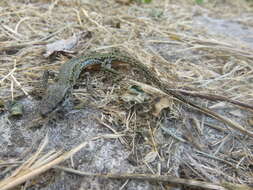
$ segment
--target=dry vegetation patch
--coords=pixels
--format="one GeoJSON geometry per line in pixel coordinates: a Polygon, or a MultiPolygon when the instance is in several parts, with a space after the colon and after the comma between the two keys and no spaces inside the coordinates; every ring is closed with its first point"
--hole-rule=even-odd
{"type": "MultiPolygon", "coordinates": [[[[18,129],[23,136],[36,136],[36,141],[44,136],[38,133],[49,133],[60,135],[55,137],[51,134],[53,148],[57,147],[57,138],[62,140],[61,145],[68,150],[77,146],[82,142],[97,136],[100,148],[108,142],[118,142],[126,154],[122,162],[125,168],[116,171],[124,174],[135,171],[136,176],[102,176],[107,178],[138,179],[157,181],[148,185],[166,189],[165,181],[174,184],[179,184],[186,189],[190,186],[213,189],[237,188],[228,183],[252,185],[252,158],[253,69],[252,36],[237,36],[241,34],[253,35],[249,32],[253,25],[250,5],[244,1],[207,1],[200,5],[188,0],[175,1],[163,0],[154,1],[149,4],[132,2],[127,3],[113,0],[103,1],[96,0],[92,1],[49,1],[45,0],[25,1],[13,1],[1,0],[0,5],[0,65],[0,111],[2,111],[0,131],[4,137],[0,145],[0,171],[4,171],[1,180],[6,180],[13,166],[9,161],[10,157],[16,161],[27,160],[25,155],[11,155],[8,143],[20,148],[19,141],[12,144],[14,129],[12,125],[22,124],[18,129]],[[34,91],[40,84],[43,70],[49,70],[53,73],[48,83],[52,84],[62,63],[69,59],[91,51],[106,52],[113,48],[117,48],[127,52],[145,65],[173,90],[196,102],[200,106],[210,109],[217,115],[210,118],[206,112],[200,112],[165,94],[155,87],[149,77],[135,68],[123,64],[117,69],[124,77],[123,79],[105,71],[84,73],[76,86],[72,100],[74,106],[64,114],[60,113],[43,125],[44,129],[34,129],[26,128],[28,120],[33,118],[36,111],[37,102],[41,95],[35,101],[34,91]],[[8,118],[7,113],[2,105],[10,100],[21,100],[25,105],[25,113],[21,119],[8,118]],[[246,32],[240,28],[241,33],[226,33],[225,29],[219,33],[212,33],[216,26],[201,21],[201,18],[220,20],[226,24],[237,23],[236,27],[248,28],[246,32]],[[93,136],[78,136],[84,124],[90,123],[96,129],[89,129],[93,136]],[[78,110],[87,109],[94,109],[85,120],[78,110]],[[209,183],[201,183],[197,181],[181,181],[185,179],[197,180],[209,183]],[[168,174],[175,177],[164,179],[168,174]],[[162,175],[157,178],[151,174],[162,175]],[[146,173],[144,177],[137,173],[146,173]],[[61,137],[61,132],[67,135],[61,137]],[[124,161],[128,160],[129,167],[124,161]],[[200,25],[195,24],[200,20],[200,25]],[[103,135],[99,135],[102,129],[103,135]]],[[[107,165],[104,170],[95,165],[87,165],[80,161],[80,168],[86,169],[93,166],[96,173],[104,171],[113,172],[114,170],[107,165]]],[[[55,163],[46,169],[55,168],[80,175],[93,175],[57,167],[55,163]]],[[[48,164],[57,156],[55,152],[54,157],[44,156],[45,160],[39,167],[48,164]]],[[[87,188],[85,179],[82,184],[78,178],[78,188],[87,188]]],[[[112,182],[114,188],[120,188],[121,184],[112,182]]],[[[104,154],[107,160],[113,160],[113,156],[104,154]]],[[[108,152],[117,148],[109,144],[108,152]]],[[[81,159],[87,153],[80,153],[77,160],[81,159]]],[[[31,169],[28,161],[22,166],[31,169]]],[[[4,187],[7,181],[1,181],[0,186],[4,187]]],[[[26,182],[29,187],[35,184],[26,182]]],[[[91,156],[97,156],[94,150],[91,156]]],[[[73,167],[73,162],[67,164],[73,167]]],[[[245,189],[251,187],[239,186],[245,189]]]]}

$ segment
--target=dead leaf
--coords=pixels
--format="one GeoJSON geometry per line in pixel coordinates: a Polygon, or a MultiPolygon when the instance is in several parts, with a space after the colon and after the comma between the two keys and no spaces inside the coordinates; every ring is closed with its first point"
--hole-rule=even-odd
{"type": "Polygon", "coordinates": [[[0,107],[3,107],[4,106],[4,102],[1,98],[0,100],[0,107]]]}
{"type": "Polygon", "coordinates": [[[250,117],[248,120],[248,124],[252,127],[253,127],[253,117],[250,117]]]}
{"type": "Polygon", "coordinates": [[[193,123],[192,127],[195,127],[197,131],[200,135],[203,135],[203,129],[200,123],[200,121],[195,117],[197,116],[192,116],[188,119],[190,119],[191,122],[192,120],[192,125],[193,123]]]}
{"type": "Polygon", "coordinates": [[[151,152],[150,152],[145,156],[143,161],[149,163],[153,162],[156,158],[158,154],[158,153],[153,151],[151,152]]]}
{"type": "Polygon", "coordinates": [[[241,111],[239,110],[231,110],[233,111],[229,111],[229,113],[237,117],[243,118],[243,115],[241,111]]]}
{"type": "Polygon", "coordinates": [[[75,34],[69,38],[65,40],[59,40],[50,44],[47,44],[46,49],[46,53],[43,55],[46,57],[48,57],[56,52],[63,52],[72,53],[71,50],[72,49],[76,46],[81,38],[89,38],[91,37],[91,33],[88,31],[84,32],[81,32],[77,34],[75,34]]]}
{"type": "Polygon", "coordinates": [[[170,34],[170,37],[169,35],[170,39],[177,41],[182,41],[182,40],[181,36],[174,34],[170,34]]]}
{"type": "Polygon", "coordinates": [[[211,106],[208,107],[211,109],[216,109],[225,108],[226,107],[226,103],[224,102],[220,102],[211,106]]]}
{"type": "Polygon", "coordinates": [[[150,99],[150,96],[142,90],[139,86],[133,85],[129,87],[127,92],[122,95],[122,99],[126,102],[133,102],[142,103],[150,99]]]}
{"type": "Polygon", "coordinates": [[[159,99],[155,105],[154,106],[154,110],[152,114],[157,117],[158,117],[161,111],[165,108],[171,107],[173,103],[168,97],[161,97],[163,98],[159,98],[159,99]]]}
{"type": "Polygon", "coordinates": [[[1,98],[0,101],[0,113],[4,111],[4,102],[1,98]]]}

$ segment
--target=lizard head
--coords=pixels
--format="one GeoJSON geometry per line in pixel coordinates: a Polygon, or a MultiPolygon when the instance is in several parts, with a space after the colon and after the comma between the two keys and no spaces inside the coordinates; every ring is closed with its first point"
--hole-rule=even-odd
{"type": "Polygon", "coordinates": [[[41,115],[45,117],[48,114],[54,111],[64,100],[66,96],[68,91],[70,88],[69,86],[56,84],[55,85],[49,86],[49,87],[46,93],[45,98],[44,96],[40,104],[39,111],[41,115]]]}

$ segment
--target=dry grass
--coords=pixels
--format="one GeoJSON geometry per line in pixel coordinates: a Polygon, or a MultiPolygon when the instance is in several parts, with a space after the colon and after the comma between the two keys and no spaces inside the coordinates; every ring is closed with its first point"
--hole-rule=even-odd
{"type": "MultiPolygon", "coordinates": [[[[253,99],[252,87],[253,73],[253,52],[251,48],[239,41],[232,40],[228,37],[211,35],[193,27],[192,19],[195,15],[207,13],[218,18],[234,18],[238,16],[238,22],[246,26],[253,26],[253,22],[247,16],[239,17],[243,12],[252,10],[246,2],[240,0],[223,2],[215,1],[203,4],[203,7],[194,6],[194,2],[189,0],[173,1],[155,1],[150,4],[139,4],[122,5],[112,0],[101,3],[101,1],[90,1],[93,3],[81,3],[81,1],[55,1],[39,0],[32,3],[24,3],[27,1],[12,1],[2,0],[0,4],[1,31],[0,36],[0,60],[1,64],[0,73],[0,99],[9,100],[19,96],[28,96],[39,81],[44,69],[57,70],[63,61],[53,61],[43,55],[46,50],[45,45],[58,40],[65,39],[81,31],[89,31],[93,34],[91,39],[80,39],[78,44],[73,50],[77,55],[86,53],[88,51],[105,51],[113,47],[117,47],[127,51],[147,65],[172,87],[176,89],[187,90],[193,93],[216,95],[222,103],[209,101],[214,99],[207,96],[199,104],[214,108],[227,118],[234,114],[237,121],[244,129],[250,131],[253,123],[246,123],[252,119],[252,108],[243,105],[252,105],[253,99]],[[223,103],[230,101],[234,104],[223,103]],[[239,112],[239,107],[243,112],[239,112]]],[[[221,124],[211,121],[204,116],[183,111],[179,105],[173,107],[170,114],[163,113],[159,119],[137,112],[126,112],[127,105],[122,106],[122,101],[118,100],[126,88],[124,81],[112,87],[112,83],[103,86],[103,73],[98,73],[92,82],[102,88],[93,95],[99,98],[94,106],[103,110],[104,116],[100,124],[115,123],[125,126],[124,132],[131,140],[121,136],[117,131],[112,130],[115,135],[119,135],[120,140],[125,144],[130,144],[131,149],[136,149],[134,139],[135,133],[141,128],[145,127],[148,132],[147,143],[156,154],[154,159],[163,160],[165,155],[160,155],[164,147],[168,148],[171,159],[167,162],[183,162],[172,154],[177,154],[177,140],[183,147],[185,143],[191,146],[193,154],[185,153],[183,159],[187,159],[181,166],[182,177],[194,178],[217,183],[221,181],[227,181],[237,183],[252,183],[252,139],[239,134],[235,131],[227,128],[221,124]],[[155,137],[162,124],[163,116],[183,120],[182,137],[177,136],[178,132],[168,131],[174,138],[170,137],[166,145],[161,145],[155,137]],[[223,131],[216,134],[204,134],[203,129],[208,126],[223,131]],[[183,142],[179,141],[183,136],[183,142]],[[147,130],[147,125],[151,126],[147,130]]],[[[87,96],[81,89],[75,92],[76,99],[82,99],[87,96]]],[[[152,167],[153,158],[146,158],[148,167],[152,167]]],[[[148,78],[139,75],[138,79],[148,82],[148,78]]],[[[133,72],[129,72],[129,78],[134,77],[133,72]]],[[[146,152],[142,155],[151,156],[155,156],[146,152]]]]}

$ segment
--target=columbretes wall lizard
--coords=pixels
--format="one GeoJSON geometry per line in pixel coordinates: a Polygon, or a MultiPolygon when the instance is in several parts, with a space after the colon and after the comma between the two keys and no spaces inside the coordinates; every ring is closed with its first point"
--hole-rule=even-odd
{"type": "Polygon", "coordinates": [[[118,62],[126,63],[141,70],[145,75],[154,85],[167,94],[172,96],[190,106],[214,118],[223,122],[225,121],[233,128],[240,131],[244,134],[249,135],[253,138],[253,133],[252,133],[241,127],[237,125],[237,124],[206,108],[201,107],[181,94],[173,90],[165,83],[161,81],[157,75],[153,72],[144,64],[136,59],[131,57],[125,53],[118,51],[114,51],[107,53],[99,53],[95,52],[90,54],[81,56],[77,58],[72,59],[63,64],[59,71],[58,80],[56,83],[48,87],[46,94],[41,101],[39,109],[40,115],[44,117],[55,110],[65,100],[67,96],[71,94],[74,86],[82,71],[84,69],[90,66],[96,65],[100,65],[109,63],[118,62]]]}

